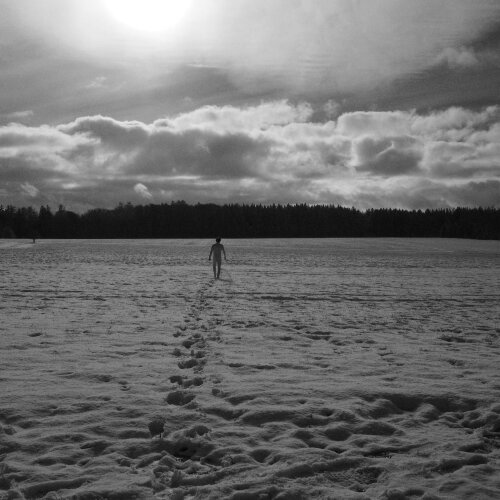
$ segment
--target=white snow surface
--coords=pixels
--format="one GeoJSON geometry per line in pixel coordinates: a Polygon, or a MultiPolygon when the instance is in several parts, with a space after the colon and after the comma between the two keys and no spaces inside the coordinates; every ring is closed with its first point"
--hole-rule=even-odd
{"type": "Polygon", "coordinates": [[[228,256],[220,280],[213,280],[208,255],[212,240],[78,240],[0,241],[0,499],[9,499],[267,499],[500,499],[500,242],[432,239],[223,240],[228,256]],[[151,437],[148,424],[164,420],[164,434],[151,437]]]}

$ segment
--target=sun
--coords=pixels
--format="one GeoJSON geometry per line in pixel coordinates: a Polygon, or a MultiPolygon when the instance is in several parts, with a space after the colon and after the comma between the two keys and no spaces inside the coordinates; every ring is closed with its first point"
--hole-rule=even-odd
{"type": "Polygon", "coordinates": [[[185,15],[190,5],[190,0],[106,0],[106,4],[113,18],[117,21],[133,29],[152,34],[165,32],[176,26],[185,15]]]}

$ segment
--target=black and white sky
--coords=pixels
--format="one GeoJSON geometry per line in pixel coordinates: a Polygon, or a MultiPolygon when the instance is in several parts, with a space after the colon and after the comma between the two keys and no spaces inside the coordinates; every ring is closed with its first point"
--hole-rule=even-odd
{"type": "Polygon", "coordinates": [[[119,202],[156,203],[184,200],[188,202],[327,203],[366,208],[390,207],[423,208],[500,205],[500,0],[0,0],[0,203],[19,206],[60,205],[80,212],[93,207],[115,207],[119,202]]]}

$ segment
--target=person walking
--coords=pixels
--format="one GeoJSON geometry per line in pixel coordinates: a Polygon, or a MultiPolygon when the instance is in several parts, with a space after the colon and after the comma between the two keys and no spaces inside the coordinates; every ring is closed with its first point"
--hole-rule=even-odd
{"type": "Polygon", "coordinates": [[[221,268],[222,254],[224,255],[224,259],[226,262],[226,255],[224,247],[220,242],[222,238],[218,237],[216,239],[216,243],[212,245],[209,256],[209,260],[211,260],[213,254],[213,271],[215,279],[219,279],[220,275],[221,268]]]}

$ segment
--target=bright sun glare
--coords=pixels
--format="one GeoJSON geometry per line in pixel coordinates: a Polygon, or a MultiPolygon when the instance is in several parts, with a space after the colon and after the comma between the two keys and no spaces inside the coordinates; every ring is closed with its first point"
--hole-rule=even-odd
{"type": "Polygon", "coordinates": [[[107,0],[107,6],[110,11],[112,16],[118,21],[131,28],[149,33],[159,33],[167,31],[172,28],[182,19],[189,7],[190,0],[107,0]]]}

